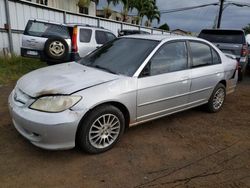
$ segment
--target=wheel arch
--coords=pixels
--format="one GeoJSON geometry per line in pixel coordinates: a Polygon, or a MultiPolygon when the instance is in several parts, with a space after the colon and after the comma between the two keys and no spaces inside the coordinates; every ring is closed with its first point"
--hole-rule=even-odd
{"type": "Polygon", "coordinates": [[[221,80],[219,83],[223,84],[226,88],[227,87],[227,83],[226,80],[221,80]]]}
{"type": "Polygon", "coordinates": [[[95,109],[102,106],[109,105],[115,106],[117,108],[121,111],[124,116],[125,120],[125,131],[129,128],[130,116],[129,110],[128,109],[125,105],[120,102],[114,101],[110,101],[106,102],[103,103],[99,104],[98,104],[87,111],[81,119],[79,124],[78,125],[76,132],[77,135],[77,133],[79,128],[82,123],[89,114],[95,109]]]}

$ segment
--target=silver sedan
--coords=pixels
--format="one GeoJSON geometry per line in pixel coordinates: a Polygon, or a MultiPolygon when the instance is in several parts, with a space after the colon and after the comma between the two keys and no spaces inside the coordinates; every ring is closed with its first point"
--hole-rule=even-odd
{"type": "Polygon", "coordinates": [[[236,86],[238,73],[236,60],[226,56],[212,44],[204,40],[191,37],[168,35],[136,35],[116,39],[93,52],[78,62],[73,62],[39,69],[25,75],[17,83],[9,98],[9,107],[14,125],[18,132],[36,146],[46,149],[69,149],[77,145],[85,151],[91,153],[98,153],[103,152],[113,147],[121,137],[126,128],[204,104],[210,112],[218,112],[222,108],[226,95],[234,91],[236,86]]]}

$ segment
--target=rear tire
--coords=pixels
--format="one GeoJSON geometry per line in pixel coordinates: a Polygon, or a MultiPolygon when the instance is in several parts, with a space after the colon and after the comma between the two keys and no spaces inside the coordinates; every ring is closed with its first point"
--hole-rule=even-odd
{"type": "Polygon", "coordinates": [[[212,113],[215,113],[220,111],[221,110],[225,100],[226,96],[226,89],[224,85],[220,83],[215,87],[215,88],[210,98],[208,104],[207,102],[207,106],[206,106],[208,111],[212,113]]]}
{"type": "Polygon", "coordinates": [[[120,139],[124,132],[125,126],[125,120],[124,116],[121,111],[117,108],[111,105],[105,105],[98,107],[91,111],[83,120],[80,124],[76,136],[76,145],[81,149],[88,153],[95,154],[104,152],[112,148],[120,139]]]}

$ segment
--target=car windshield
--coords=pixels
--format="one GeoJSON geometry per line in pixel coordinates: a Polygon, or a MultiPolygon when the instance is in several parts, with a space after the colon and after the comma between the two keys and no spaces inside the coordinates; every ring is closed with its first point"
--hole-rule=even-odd
{"type": "Polygon", "coordinates": [[[141,39],[129,38],[120,38],[110,42],[98,49],[93,52],[87,56],[80,60],[80,63],[87,66],[98,68],[111,73],[124,75],[128,76],[132,76],[140,66],[145,59],[149,55],[159,42],[159,41],[141,39]]]}
{"type": "Polygon", "coordinates": [[[205,30],[200,33],[199,37],[214,43],[228,43],[237,44],[241,44],[245,43],[244,38],[244,33],[242,31],[220,30],[205,30]]]}

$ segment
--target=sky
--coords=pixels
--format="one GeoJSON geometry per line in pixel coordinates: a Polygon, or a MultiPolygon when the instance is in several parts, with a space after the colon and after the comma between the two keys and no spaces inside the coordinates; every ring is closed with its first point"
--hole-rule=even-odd
{"type": "MultiPolygon", "coordinates": [[[[194,32],[198,32],[205,28],[212,28],[216,15],[218,12],[219,6],[211,6],[207,7],[196,9],[179,12],[174,13],[162,14],[161,17],[161,21],[158,25],[155,21],[152,26],[158,26],[165,23],[169,25],[171,30],[178,29],[194,32]]],[[[247,25],[250,21],[250,7],[239,7],[230,5],[223,11],[223,15],[221,23],[221,28],[227,28],[240,29],[247,25]]],[[[159,10],[168,10],[172,9],[188,7],[193,6],[210,3],[216,3],[220,0],[156,0],[159,10]]],[[[98,9],[102,9],[106,4],[106,0],[100,0],[98,7],[98,9]]],[[[231,1],[241,3],[245,3],[250,4],[250,0],[229,0],[231,1]]],[[[112,8],[118,12],[122,10],[122,5],[117,6],[112,8]]],[[[135,12],[130,13],[134,14],[135,12]]]]}

